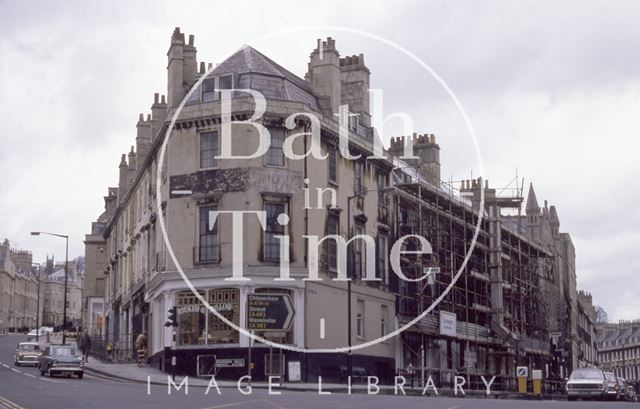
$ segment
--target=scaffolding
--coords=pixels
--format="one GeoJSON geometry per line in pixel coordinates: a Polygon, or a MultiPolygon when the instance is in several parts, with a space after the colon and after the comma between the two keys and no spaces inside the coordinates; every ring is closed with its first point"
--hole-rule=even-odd
{"type": "MultiPolygon", "coordinates": [[[[432,254],[405,254],[401,262],[403,271],[410,278],[420,277],[427,271],[434,272],[423,282],[397,281],[391,285],[397,296],[397,308],[401,326],[423,312],[449,285],[464,262],[477,226],[480,211],[483,217],[475,246],[459,279],[434,310],[403,334],[403,363],[421,369],[421,379],[431,375],[436,382],[448,382],[456,375],[465,376],[470,387],[480,389],[484,386],[480,377],[498,375],[494,388],[513,389],[515,366],[521,364],[542,369],[549,353],[548,322],[541,284],[547,270],[547,261],[553,254],[534,242],[526,232],[527,227],[522,225],[522,189],[517,187],[518,179],[516,175],[516,188],[503,188],[498,194],[480,179],[444,182],[434,187],[415,173],[399,170],[394,179],[397,193],[395,199],[396,221],[394,231],[396,239],[406,235],[424,236],[432,246],[432,254]],[[439,331],[438,316],[442,311],[455,314],[457,325],[456,337],[444,335],[439,331]],[[503,221],[500,216],[505,208],[517,211],[517,217],[503,221]],[[485,209],[479,209],[480,188],[485,190],[485,209]]],[[[407,240],[406,250],[418,250],[418,241],[407,240]]]]}

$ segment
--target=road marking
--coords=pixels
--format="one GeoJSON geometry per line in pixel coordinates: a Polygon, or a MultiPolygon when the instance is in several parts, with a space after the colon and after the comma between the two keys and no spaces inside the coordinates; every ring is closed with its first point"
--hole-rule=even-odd
{"type": "Polygon", "coordinates": [[[324,339],[325,337],[325,320],[326,319],[322,318],[320,320],[320,339],[324,339]]]}
{"type": "Polygon", "coordinates": [[[275,403],[270,401],[264,400],[264,402],[272,406],[277,409],[287,409],[275,403]]]}
{"type": "Polygon", "coordinates": [[[21,373],[22,372],[14,368],[10,368],[11,370],[12,371],[17,373],[21,373]]]}
{"type": "Polygon", "coordinates": [[[10,400],[1,396],[0,397],[0,403],[10,409],[25,409],[25,408],[10,400]]]}
{"type": "Polygon", "coordinates": [[[9,368],[11,367],[6,364],[2,363],[2,367],[3,366],[8,369],[11,369],[9,368]]]}
{"type": "Polygon", "coordinates": [[[36,378],[36,376],[32,374],[28,373],[23,373],[24,375],[32,378],[36,378]]]}
{"type": "Polygon", "coordinates": [[[244,405],[248,403],[264,401],[265,400],[259,399],[253,399],[255,400],[242,401],[229,403],[211,407],[205,409],[218,409],[230,407],[235,406],[240,406],[244,405]]]}

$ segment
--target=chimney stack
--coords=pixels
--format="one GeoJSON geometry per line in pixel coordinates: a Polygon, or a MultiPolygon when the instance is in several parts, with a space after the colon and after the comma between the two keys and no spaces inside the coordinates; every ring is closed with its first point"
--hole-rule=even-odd
{"type": "Polygon", "coordinates": [[[341,75],[339,54],[335,46],[335,40],[328,36],[327,41],[317,40],[317,48],[313,50],[310,56],[310,61],[308,65],[308,71],[305,77],[310,84],[313,91],[319,98],[320,107],[324,115],[331,118],[339,112],[339,107],[341,103],[341,75]]]}

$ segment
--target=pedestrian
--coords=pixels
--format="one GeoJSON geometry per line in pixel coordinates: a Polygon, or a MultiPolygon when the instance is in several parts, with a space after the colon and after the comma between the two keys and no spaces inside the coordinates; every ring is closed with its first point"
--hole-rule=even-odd
{"type": "Polygon", "coordinates": [[[88,333],[85,331],[81,338],[81,349],[83,354],[83,358],[84,362],[88,362],[88,357],[91,350],[91,339],[88,333]]]}
{"type": "Polygon", "coordinates": [[[141,366],[143,362],[146,357],[147,349],[147,341],[148,343],[146,332],[142,331],[144,332],[140,333],[136,339],[135,344],[136,349],[138,358],[138,366],[141,366]]]}

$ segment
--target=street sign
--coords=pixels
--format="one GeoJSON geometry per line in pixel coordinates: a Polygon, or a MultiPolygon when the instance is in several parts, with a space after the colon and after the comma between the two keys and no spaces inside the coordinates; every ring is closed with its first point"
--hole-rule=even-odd
{"type": "Polygon", "coordinates": [[[532,379],[537,380],[541,380],[542,378],[542,370],[532,370],[532,379]]]}
{"type": "Polygon", "coordinates": [[[240,367],[245,367],[245,359],[243,358],[228,358],[226,359],[216,359],[215,364],[215,366],[219,368],[240,367]]]}
{"type": "Polygon", "coordinates": [[[520,378],[524,378],[528,377],[528,367],[524,366],[518,366],[516,370],[516,376],[520,378]]]}
{"type": "Polygon", "coordinates": [[[289,329],[294,315],[294,311],[289,294],[248,294],[247,305],[248,329],[258,331],[281,331],[289,329]]]}

